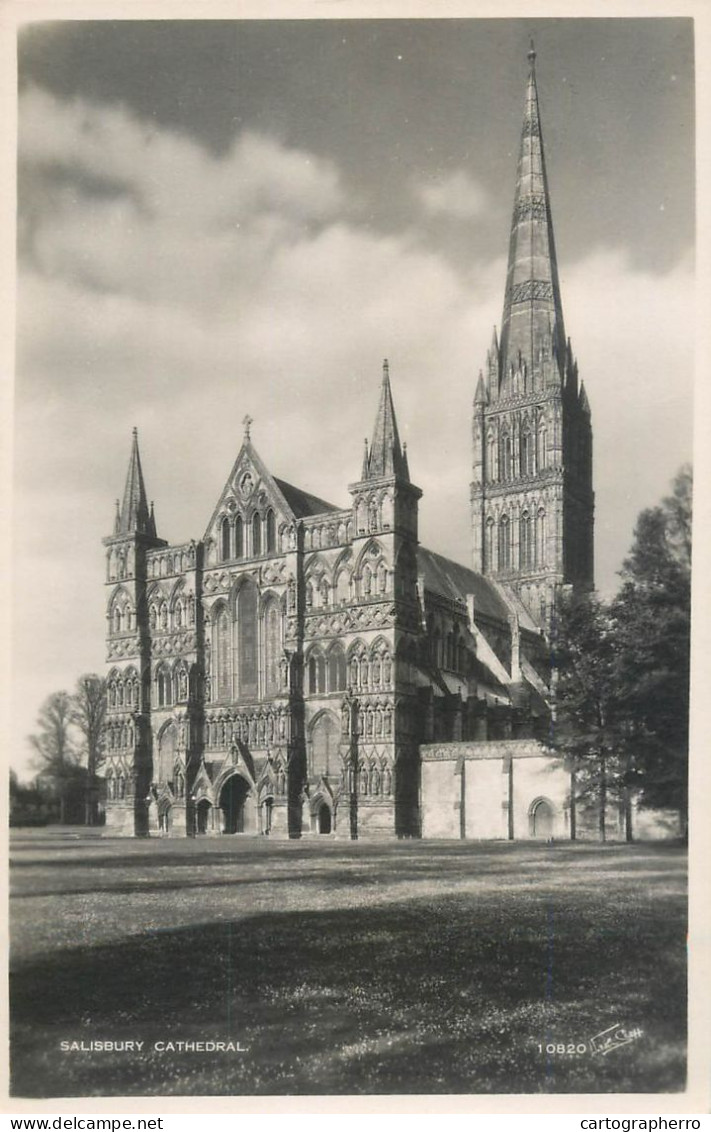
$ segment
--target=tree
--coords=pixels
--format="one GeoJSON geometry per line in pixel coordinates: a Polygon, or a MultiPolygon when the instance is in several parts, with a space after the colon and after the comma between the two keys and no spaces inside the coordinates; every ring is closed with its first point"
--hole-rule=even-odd
{"type": "Polygon", "coordinates": [[[60,809],[60,822],[66,821],[66,805],[69,782],[77,762],[70,732],[72,701],[68,693],[62,691],[51,694],[42,704],[37,719],[38,731],[28,738],[37,755],[35,764],[39,772],[38,778],[50,783],[58,796],[60,809]]]}
{"type": "Polygon", "coordinates": [[[688,765],[691,598],[692,494],[692,469],[685,465],[675,477],[672,493],[657,506],[641,512],[635,529],[633,543],[622,570],[623,584],[613,607],[618,648],[615,672],[628,749],[633,750],[641,805],[653,807],[674,807],[679,811],[681,827],[686,834],[688,807],[688,765]]]}
{"type": "Polygon", "coordinates": [[[87,772],[87,790],[85,820],[87,825],[95,825],[98,818],[97,807],[97,772],[103,760],[106,710],[106,681],[95,674],[86,674],[79,678],[72,701],[71,720],[82,736],[81,754],[85,757],[87,772]]]}
{"type": "Polygon", "coordinates": [[[593,594],[578,594],[562,591],[557,602],[553,638],[553,688],[554,710],[552,728],[552,743],[565,755],[573,780],[573,796],[571,808],[571,837],[575,837],[575,801],[590,802],[596,807],[599,838],[605,842],[607,833],[606,822],[608,803],[611,797],[624,802],[627,839],[632,837],[630,794],[632,767],[621,746],[618,696],[615,677],[615,627],[609,606],[593,594]]]}

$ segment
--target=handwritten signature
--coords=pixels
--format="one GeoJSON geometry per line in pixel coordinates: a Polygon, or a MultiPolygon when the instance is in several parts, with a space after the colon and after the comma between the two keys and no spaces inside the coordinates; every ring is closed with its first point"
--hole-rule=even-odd
{"type": "Polygon", "coordinates": [[[590,1049],[593,1054],[600,1054],[604,1056],[616,1049],[629,1044],[643,1037],[643,1030],[639,1028],[628,1029],[624,1026],[617,1023],[591,1038],[590,1043],[590,1049]]]}

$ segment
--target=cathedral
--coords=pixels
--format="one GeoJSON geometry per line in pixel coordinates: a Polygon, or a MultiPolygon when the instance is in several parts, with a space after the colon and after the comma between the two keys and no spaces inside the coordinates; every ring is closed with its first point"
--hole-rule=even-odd
{"type": "Polygon", "coordinates": [[[592,431],[589,405],[564,325],[536,88],[535,55],[531,49],[501,329],[494,337],[473,396],[472,565],[466,567],[424,547],[418,539],[418,504],[422,494],[411,478],[408,456],[399,436],[388,365],[385,361],[374,426],[346,507],[335,506],[276,477],[259,458],[245,417],[243,442],[202,537],[177,546],[160,537],[146,492],[135,429],[125,489],[106,548],[108,703],[105,773],[107,831],[124,835],[206,836],[231,834],[279,836],[549,838],[572,833],[569,776],[545,743],[550,731],[548,630],[560,586],[593,587],[592,431]]]}

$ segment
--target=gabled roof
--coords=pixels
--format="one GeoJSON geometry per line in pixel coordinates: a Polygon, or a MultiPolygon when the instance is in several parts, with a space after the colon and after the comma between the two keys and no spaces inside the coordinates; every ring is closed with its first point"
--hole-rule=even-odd
{"type": "Polygon", "coordinates": [[[491,580],[468,568],[421,546],[417,550],[418,573],[424,576],[425,587],[434,593],[449,599],[465,603],[468,594],[474,594],[475,609],[494,618],[507,622],[510,611],[505,601],[491,580]]]}
{"type": "Polygon", "coordinates": [[[539,631],[523,604],[517,600],[514,608],[496,582],[459,563],[455,562],[420,545],[417,552],[418,562],[418,573],[424,576],[425,587],[433,593],[455,601],[465,602],[469,594],[473,594],[475,611],[507,623],[511,614],[515,612],[518,618],[520,627],[535,633],[539,631]]]}
{"type": "Polygon", "coordinates": [[[304,491],[280,479],[273,477],[273,481],[278,487],[291,510],[296,518],[301,518],[343,510],[336,506],[304,491]]]}

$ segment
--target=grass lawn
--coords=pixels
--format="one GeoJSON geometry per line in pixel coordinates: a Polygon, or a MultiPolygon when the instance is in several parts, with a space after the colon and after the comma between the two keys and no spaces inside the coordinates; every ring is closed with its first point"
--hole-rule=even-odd
{"type": "Polygon", "coordinates": [[[18,831],[11,842],[11,1010],[13,1095],[28,1097],[137,1095],[638,1092],[676,1091],[684,1088],[686,992],[686,853],[672,846],[436,842],[365,843],[285,842],[229,838],[182,841],[76,840],[18,831]],[[605,1054],[590,1051],[591,1038],[617,1024],[635,1033],[633,1040],[605,1054]],[[143,1051],[61,1051],[62,1042],[143,1041],[143,1051]],[[154,1048],[154,1042],[239,1042],[243,1050],[172,1052],[154,1048]]]}

